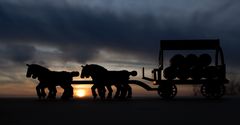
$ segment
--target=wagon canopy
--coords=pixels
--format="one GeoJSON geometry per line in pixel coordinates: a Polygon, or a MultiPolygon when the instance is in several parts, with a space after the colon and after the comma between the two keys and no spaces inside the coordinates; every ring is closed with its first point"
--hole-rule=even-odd
{"type": "Polygon", "coordinates": [[[219,39],[208,39],[206,40],[161,40],[160,45],[160,49],[163,50],[210,50],[219,49],[220,45],[219,39]]]}
{"type": "Polygon", "coordinates": [[[159,60],[159,65],[161,70],[163,67],[163,54],[164,50],[215,50],[215,65],[218,65],[219,59],[219,55],[220,57],[221,65],[225,65],[224,61],[224,57],[222,49],[220,46],[220,40],[218,39],[198,39],[194,40],[161,40],[160,43],[159,60]]]}

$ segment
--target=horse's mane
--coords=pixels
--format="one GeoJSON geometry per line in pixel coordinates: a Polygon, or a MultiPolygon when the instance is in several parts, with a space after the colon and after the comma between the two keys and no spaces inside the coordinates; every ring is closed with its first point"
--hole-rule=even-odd
{"type": "Polygon", "coordinates": [[[31,68],[32,66],[33,68],[47,71],[51,71],[49,69],[40,65],[36,64],[31,64],[31,68]]]}
{"type": "Polygon", "coordinates": [[[92,67],[90,68],[93,69],[97,71],[109,71],[107,69],[99,65],[95,64],[90,64],[86,66],[92,67]]]}

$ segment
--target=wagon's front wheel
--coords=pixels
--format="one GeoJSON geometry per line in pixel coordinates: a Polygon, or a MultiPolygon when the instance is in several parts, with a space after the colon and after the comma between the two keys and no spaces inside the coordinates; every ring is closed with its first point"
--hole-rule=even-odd
{"type": "Polygon", "coordinates": [[[171,99],[175,97],[177,93],[177,89],[176,85],[170,82],[165,82],[167,83],[163,83],[159,84],[158,91],[159,96],[160,96],[164,99],[171,99]]]}
{"type": "Polygon", "coordinates": [[[201,87],[200,92],[201,90],[201,94],[205,97],[210,98],[211,96],[210,90],[208,89],[210,89],[208,85],[207,84],[203,84],[201,87]]]}

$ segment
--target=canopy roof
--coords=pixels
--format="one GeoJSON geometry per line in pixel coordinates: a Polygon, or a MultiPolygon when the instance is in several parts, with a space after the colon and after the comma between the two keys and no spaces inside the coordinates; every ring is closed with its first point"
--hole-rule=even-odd
{"type": "Polygon", "coordinates": [[[210,50],[217,49],[221,46],[220,45],[219,39],[206,39],[202,40],[161,40],[160,45],[160,49],[163,50],[210,50]]]}

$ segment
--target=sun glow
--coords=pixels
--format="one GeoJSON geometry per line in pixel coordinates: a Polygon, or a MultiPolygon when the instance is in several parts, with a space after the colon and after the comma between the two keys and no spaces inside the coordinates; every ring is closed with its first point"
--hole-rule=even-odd
{"type": "Polygon", "coordinates": [[[78,97],[85,97],[86,95],[86,90],[82,89],[77,88],[79,89],[74,90],[74,95],[78,97]]]}

